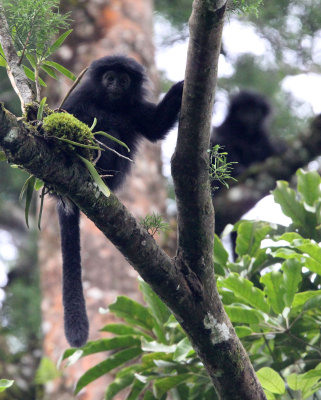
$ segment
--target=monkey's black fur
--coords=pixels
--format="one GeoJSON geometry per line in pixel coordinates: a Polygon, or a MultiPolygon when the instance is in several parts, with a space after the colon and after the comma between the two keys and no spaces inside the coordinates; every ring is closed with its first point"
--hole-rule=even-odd
{"type": "Polygon", "coordinates": [[[225,147],[222,149],[228,153],[227,161],[235,161],[232,172],[233,176],[239,175],[248,167],[254,163],[263,161],[269,157],[280,152],[270,140],[267,124],[271,111],[271,106],[265,97],[258,93],[253,91],[243,90],[232,98],[229,107],[227,116],[223,123],[218,127],[213,129],[211,140],[211,145],[219,144],[225,147]]]}
{"type": "MultiPolygon", "coordinates": [[[[180,111],[183,82],[176,83],[157,106],[146,100],[146,92],[143,86],[146,80],[143,67],[134,60],[123,56],[107,56],[93,62],[86,73],[83,80],[71,94],[62,107],[83,122],[91,126],[96,117],[97,123],[94,131],[104,131],[125,142],[130,149],[130,158],[134,156],[139,140],[144,137],[153,142],[164,138],[176,122],[180,111]]],[[[63,295],[65,331],[68,342],[73,346],[79,347],[87,341],[88,335],[88,323],[82,286],[81,275],[79,220],[79,209],[68,201],[58,201],[58,212],[61,231],[61,240],[63,259],[63,295]]],[[[97,165],[99,172],[104,175],[113,175],[104,179],[110,189],[115,190],[123,183],[124,179],[130,168],[130,162],[114,153],[107,150],[102,153],[97,165]]],[[[98,140],[122,154],[128,156],[128,150],[103,136],[97,136],[98,140]]]]}

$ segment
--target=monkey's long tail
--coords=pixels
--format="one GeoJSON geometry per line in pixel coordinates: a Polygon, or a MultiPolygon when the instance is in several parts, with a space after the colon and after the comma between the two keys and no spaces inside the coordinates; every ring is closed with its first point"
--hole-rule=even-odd
{"type": "Polygon", "coordinates": [[[58,212],[61,236],[61,243],[63,263],[63,295],[64,317],[64,326],[66,338],[71,346],[75,347],[79,347],[85,344],[88,338],[89,329],[89,325],[86,311],[86,307],[82,284],[81,273],[80,242],[80,230],[79,225],[80,213],[78,208],[71,202],[63,200],[58,200],[57,207],[58,212]]]}

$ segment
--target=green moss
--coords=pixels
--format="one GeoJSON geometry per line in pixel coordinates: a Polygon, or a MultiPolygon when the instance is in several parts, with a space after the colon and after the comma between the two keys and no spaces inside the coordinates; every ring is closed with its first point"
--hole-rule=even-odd
{"type": "MultiPolygon", "coordinates": [[[[54,113],[44,118],[42,127],[45,135],[48,136],[53,136],[58,138],[70,140],[84,145],[97,146],[94,140],[94,136],[90,129],[87,125],[80,121],[72,115],[67,113],[54,113]]],[[[94,151],[91,149],[79,147],[59,140],[59,147],[64,151],[68,152],[73,151],[90,160],[92,160],[94,156],[94,151]]]]}

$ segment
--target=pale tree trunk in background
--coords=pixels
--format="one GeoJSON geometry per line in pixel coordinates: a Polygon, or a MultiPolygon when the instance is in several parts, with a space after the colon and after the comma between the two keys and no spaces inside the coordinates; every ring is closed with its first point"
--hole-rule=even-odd
{"type": "MultiPolygon", "coordinates": [[[[75,21],[73,33],[59,53],[59,61],[77,74],[93,60],[109,54],[127,54],[145,65],[152,82],[158,82],[154,59],[152,20],[153,5],[151,0],[113,0],[104,2],[92,0],[77,5],[72,11],[72,17],[75,21]]],[[[110,321],[110,317],[98,313],[98,307],[106,307],[121,293],[137,299],[137,275],[120,253],[116,250],[87,218],[83,217],[81,223],[83,277],[90,327],[90,341],[103,335],[97,331],[110,321]]],[[[63,333],[63,322],[61,276],[62,269],[58,227],[54,200],[47,201],[43,216],[39,255],[43,295],[44,353],[55,362],[68,346],[63,333]]],[[[160,146],[144,142],[135,158],[135,164],[131,175],[118,195],[135,215],[139,217],[154,212],[163,213],[166,196],[164,181],[161,175],[160,146]]],[[[85,371],[103,358],[98,356],[86,358],[64,371],[63,378],[57,380],[47,388],[48,398],[63,400],[72,398],[73,384],[85,371]]],[[[103,398],[103,394],[110,377],[103,377],[85,389],[77,398],[84,400],[98,400],[103,398]]],[[[51,83],[47,94],[52,106],[52,101],[59,101],[70,83],[60,81],[51,83]]]]}

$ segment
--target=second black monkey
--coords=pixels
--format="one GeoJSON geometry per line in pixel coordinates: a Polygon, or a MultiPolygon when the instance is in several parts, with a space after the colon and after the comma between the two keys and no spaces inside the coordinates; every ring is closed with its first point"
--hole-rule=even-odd
{"type": "MultiPolygon", "coordinates": [[[[183,82],[176,82],[158,105],[152,103],[146,100],[146,93],[144,85],[146,79],[143,67],[134,60],[123,56],[109,56],[96,60],[91,64],[82,81],[71,94],[62,107],[83,122],[91,126],[95,117],[98,121],[94,131],[105,131],[127,144],[131,151],[130,156],[134,156],[139,140],[144,137],[153,142],[164,138],[177,121],[181,103],[183,82]]],[[[61,241],[63,261],[63,291],[64,321],[66,338],[71,345],[77,347],[81,346],[87,341],[89,327],[82,285],[81,272],[79,219],[79,209],[72,203],[63,199],[58,202],[57,206],[61,233],[61,241]]],[[[130,162],[114,153],[107,150],[102,152],[101,156],[96,165],[100,173],[109,176],[104,180],[110,189],[115,190],[122,184],[130,168],[130,162]]],[[[121,146],[103,136],[97,135],[100,141],[122,154],[126,155],[127,151],[121,146]]]]}

